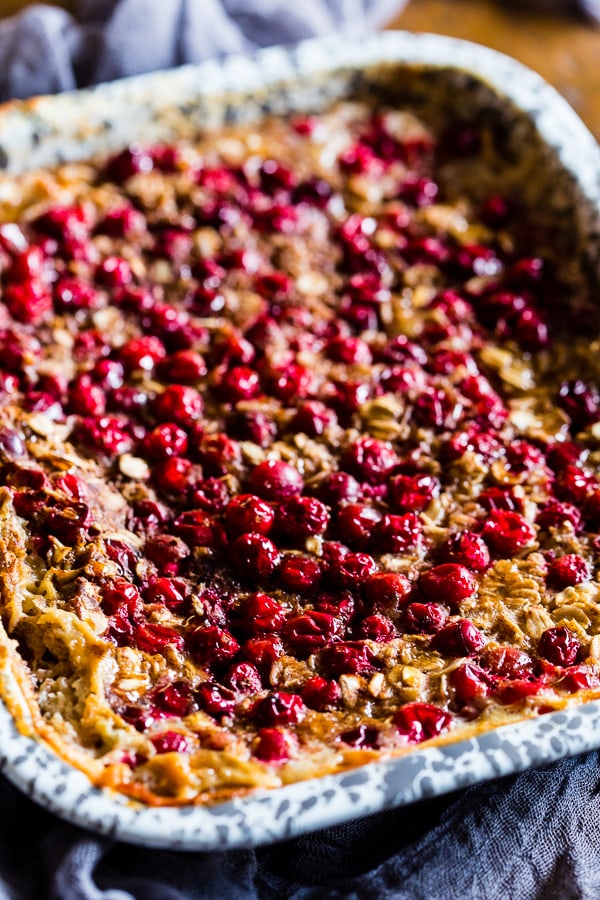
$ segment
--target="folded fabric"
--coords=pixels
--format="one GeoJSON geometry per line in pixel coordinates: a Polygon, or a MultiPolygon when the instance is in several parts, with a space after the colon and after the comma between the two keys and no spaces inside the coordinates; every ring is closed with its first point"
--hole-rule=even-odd
{"type": "Polygon", "coordinates": [[[63,9],[35,4],[14,17],[0,22],[0,100],[64,91],[95,83],[237,52],[245,52],[274,43],[288,43],[312,36],[335,32],[360,33],[383,24],[403,7],[405,0],[304,0],[300,5],[274,0],[127,0],[80,0],[74,4],[74,15],[63,9]]]}
{"type": "Polygon", "coordinates": [[[549,900],[597,900],[600,894],[600,761],[594,752],[445,798],[438,798],[269,847],[209,854],[180,854],[134,847],[94,836],[58,820],[34,806],[7,783],[0,780],[0,900],[27,900],[34,897],[56,900],[226,900],[382,900],[549,900]]]}

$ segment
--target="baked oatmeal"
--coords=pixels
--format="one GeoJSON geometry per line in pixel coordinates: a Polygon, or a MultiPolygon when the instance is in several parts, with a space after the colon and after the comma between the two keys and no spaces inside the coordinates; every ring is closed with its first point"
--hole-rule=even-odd
{"type": "Polygon", "coordinates": [[[511,192],[474,200],[455,191],[454,168],[482,166],[496,152],[485,126],[437,134],[411,113],[345,102],[324,113],[235,128],[172,146],[132,146],[110,159],[21,175],[0,210],[0,396],[2,657],[16,675],[25,701],[4,690],[22,729],[43,739],[94,781],[152,804],[206,803],[400,754],[425,741],[449,741],[600,695],[600,586],[596,577],[600,537],[600,392],[596,312],[584,278],[569,278],[553,263],[553,228],[511,192]]]}

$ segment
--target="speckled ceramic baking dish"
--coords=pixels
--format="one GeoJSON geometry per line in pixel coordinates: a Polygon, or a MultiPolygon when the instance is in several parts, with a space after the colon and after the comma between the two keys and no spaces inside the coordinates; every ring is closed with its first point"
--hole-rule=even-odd
{"type": "MultiPolygon", "coordinates": [[[[138,140],[150,142],[181,138],[223,123],[253,121],[266,112],[280,114],[295,110],[316,111],[341,98],[373,94],[394,105],[410,106],[422,114],[467,122],[474,117],[492,122],[518,180],[524,158],[537,175],[519,186],[528,203],[541,205],[556,221],[556,253],[580,261],[594,284],[600,271],[600,152],[594,140],[565,101],[532,72],[508,58],[474,45],[430,35],[386,33],[357,42],[341,42],[336,38],[306,42],[291,49],[273,48],[251,58],[237,57],[119,82],[89,91],[7,105],[0,113],[0,192],[11,190],[11,173],[87,158],[138,140]]],[[[84,775],[63,763],[43,743],[21,735],[7,709],[0,705],[0,767],[8,778],[47,809],[84,827],[131,842],[180,850],[226,849],[270,842],[519,771],[600,746],[600,700],[509,724],[470,738],[431,746],[349,771],[269,791],[261,791],[211,807],[150,808],[92,787],[84,775]]],[[[5,694],[16,688],[7,669],[0,669],[5,694]]]]}

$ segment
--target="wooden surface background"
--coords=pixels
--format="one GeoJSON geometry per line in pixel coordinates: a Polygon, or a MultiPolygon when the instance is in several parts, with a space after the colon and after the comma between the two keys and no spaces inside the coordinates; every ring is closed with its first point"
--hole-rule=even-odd
{"type": "Polygon", "coordinates": [[[439,33],[476,41],[513,56],[538,72],[555,86],[569,100],[592,131],[600,140],[600,28],[580,21],[537,11],[520,11],[518,0],[513,5],[501,0],[412,0],[393,21],[391,27],[439,33]]]}
{"type": "MultiPolygon", "coordinates": [[[[520,11],[520,0],[457,0],[411,0],[404,9],[391,23],[389,27],[420,31],[429,31],[468,39],[482,43],[515,57],[537,71],[558,88],[577,110],[596,136],[600,139],[600,29],[583,22],[537,11],[520,11]]],[[[10,15],[27,5],[23,0],[0,0],[0,17],[10,15]]],[[[75,6],[75,0],[45,0],[70,9],[75,6]]],[[[539,6],[543,8],[543,0],[538,0],[539,6]]]]}

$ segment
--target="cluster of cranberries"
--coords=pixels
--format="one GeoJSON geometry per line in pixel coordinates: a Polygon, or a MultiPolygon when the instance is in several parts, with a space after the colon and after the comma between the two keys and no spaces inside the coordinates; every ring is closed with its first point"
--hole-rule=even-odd
{"type": "MultiPolygon", "coordinates": [[[[343,676],[360,676],[363,687],[386,667],[385,647],[402,635],[447,660],[465,660],[449,672],[446,708],[422,701],[379,710],[404,742],[422,742],[450,728],[453,716],[474,717],[490,698],[512,705],[554,683],[567,692],[598,686],[575,634],[563,625],[547,629],[530,653],[493,645],[462,610],[475,609],[480,580],[496,559],[518,557],[539,545],[547,551],[547,588],[557,592],[591,578],[591,563],[575,552],[556,556],[551,547],[555,530],[600,530],[600,484],[587,465],[577,433],[600,420],[600,393],[583,380],[557,381],[552,399],[568,416],[573,441],[549,444],[516,438],[508,426],[508,398],[477,355],[486,342],[515,344],[535,358],[551,341],[552,317],[541,309],[553,275],[534,251],[509,251],[497,235],[514,227],[515,204],[495,195],[477,213],[489,236],[475,245],[430,224],[425,213],[444,193],[432,175],[437,149],[427,137],[402,139],[380,113],[356,125],[352,142],[339,154],[332,176],[306,177],[274,158],[233,165],[190,160],[177,147],[129,148],[110,160],[98,177],[119,198],[101,212],[84,205],[52,206],[25,224],[0,226],[2,398],[69,430],[69,440],[100,463],[118,488],[138,477],[125,525],[142,539],[142,549],[110,537],[104,547],[122,574],[98,581],[110,641],[166,657],[172,667],[191,659],[203,676],[194,687],[182,679],[161,683],[140,703],[120,709],[125,719],[151,735],[157,752],[188,750],[186,735],[153,725],[200,709],[219,723],[237,720],[255,727],[254,754],[265,761],[280,762],[294,754],[298,739],[293,729],[316,711],[344,716],[343,676]],[[457,472],[475,457],[490,472],[463,525],[432,538],[426,513],[451,495],[457,472]],[[390,325],[392,297],[417,277],[432,288],[409,338],[390,325]],[[328,281],[316,300],[304,291],[286,263],[302,245],[328,281]],[[285,653],[307,663],[312,673],[296,690],[272,689],[272,666],[285,653]],[[388,440],[372,433],[373,408],[391,398],[404,427],[388,440]],[[384,185],[377,213],[366,212],[355,195],[364,182],[384,185]],[[71,336],[69,365],[52,364],[57,326],[71,336]],[[534,523],[523,500],[532,486],[545,492],[534,523]],[[155,206],[157,178],[177,199],[174,209],[155,206]],[[198,235],[216,235],[214,254],[201,251],[198,235]],[[167,287],[160,276],[166,263],[171,276],[167,287]],[[118,321],[116,332],[97,323],[118,321]]],[[[53,473],[30,460],[23,434],[5,427],[0,432],[4,482],[12,488],[16,513],[28,520],[36,552],[47,555],[56,542],[79,548],[97,534],[87,486],[74,472],[53,473]]],[[[372,723],[341,732],[342,742],[377,748],[382,730],[372,723]]],[[[297,120],[291,153],[301,154],[318,132],[317,119],[297,120]]]]}

